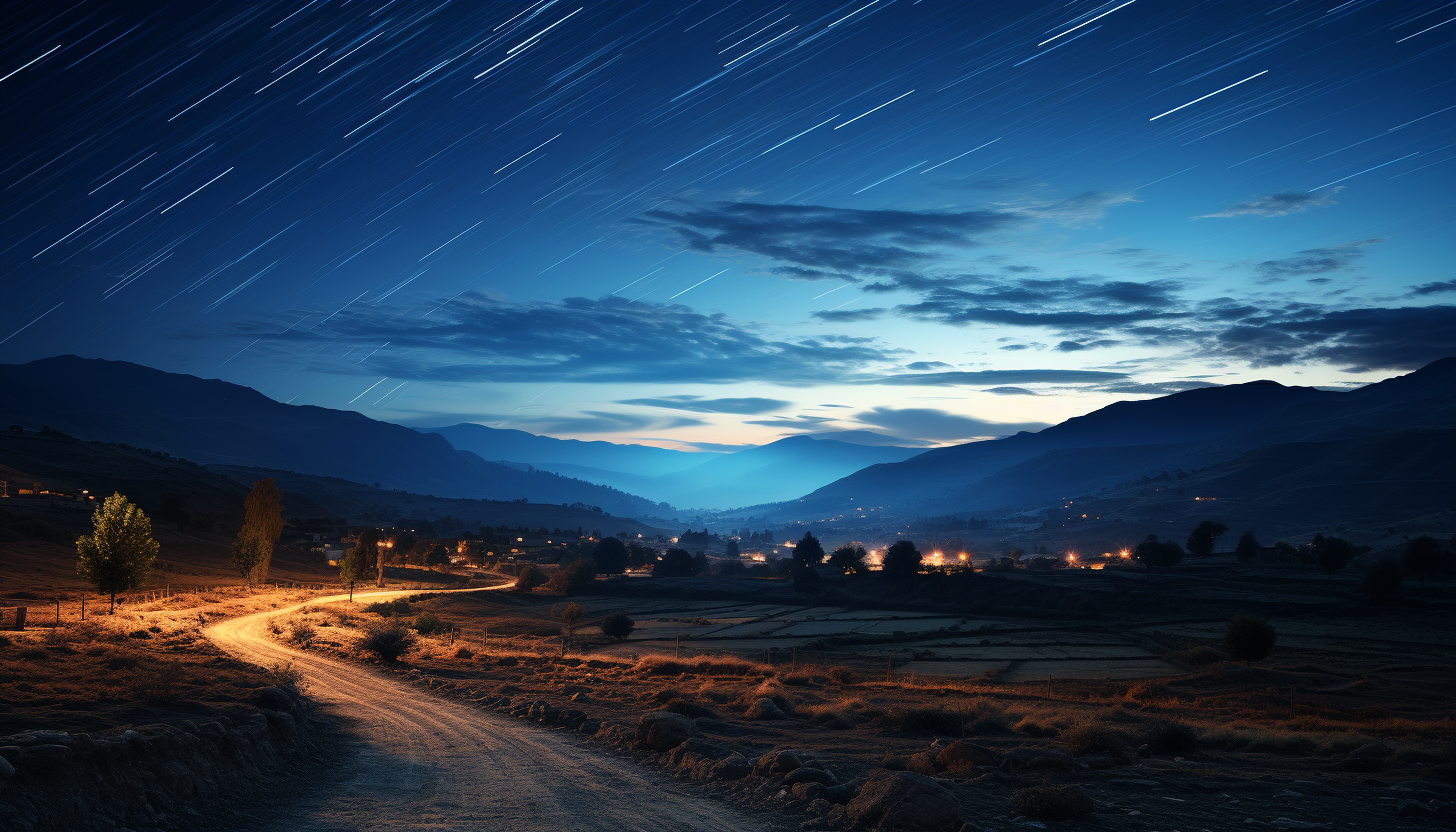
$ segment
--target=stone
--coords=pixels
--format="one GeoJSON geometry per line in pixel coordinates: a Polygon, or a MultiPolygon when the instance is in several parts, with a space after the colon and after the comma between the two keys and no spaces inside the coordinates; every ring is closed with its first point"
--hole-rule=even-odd
{"type": "Polygon", "coordinates": [[[880,764],[880,768],[892,771],[905,771],[909,761],[908,757],[897,755],[886,755],[882,760],[880,764]]]}
{"type": "Polygon", "coordinates": [[[14,776],[16,771],[13,765],[4,757],[0,757],[0,778],[10,778],[14,776]]]}
{"type": "Polygon", "coordinates": [[[667,751],[679,745],[698,734],[695,724],[691,718],[669,711],[658,710],[645,713],[640,717],[634,738],[634,745],[640,748],[656,751],[667,751]]]}
{"type": "Polygon", "coordinates": [[[791,785],[799,783],[819,783],[826,786],[834,786],[840,784],[833,774],[825,770],[806,766],[796,769],[787,775],[784,780],[784,785],[791,785]]]}
{"type": "Polygon", "coordinates": [[[934,757],[928,752],[918,752],[910,756],[904,770],[933,777],[938,771],[934,757]]]}
{"type": "Polygon", "coordinates": [[[1074,767],[1073,759],[1070,753],[1062,749],[1025,747],[1010,750],[1004,754],[1001,765],[1006,770],[1012,772],[1030,770],[1048,770],[1071,771],[1074,767]]]}
{"type": "Polygon", "coordinates": [[[1394,752],[1390,747],[1382,743],[1373,742],[1361,746],[1350,752],[1346,757],[1351,758],[1387,758],[1392,756],[1394,752]]]}
{"type": "Polygon", "coordinates": [[[755,701],[747,710],[744,715],[747,719],[764,720],[770,720],[785,719],[785,714],[772,699],[762,698],[755,701]]]}
{"type": "Polygon", "coordinates": [[[963,739],[954,741],[939,751],[935,759],[936,767],[952,774],[963,774],[968,773],[977,766],[993,767],[997,764],[996,755],[987,748],[963,739]]]}
{"type": "Polygon", "coordinates": [[[708,772],[708,779],[730,781],[740,780],[749,776],[753,771],[753,764],[741,754],[735,752],[729,756],[715,763],[708,772]]]}
{"type": "Polygon", "coordinates": [[[1143,744],[1137,748],[1136,752],[1139,758],[1148,759],[1152,757],[1152,751],[1149,745],[1143,744]]]}
{"type": "Polygon", "coordinates": [[[802,767],[809,766],[822,769],[823,767],[812,752],[789,749],[776,749],[765,754],[760,758],[755,766],[754,773],[763,777],[779,776],[786,775],[802,767]]]}
{"type": "Polygon", "coordinates": [[[846,807],[846,816],[855,826],[872,829],[912,832],[947,832],[960,828],[959,805],[953,794],[930,777],[910,772],[896,772],[880,770],[870,776],[857,795],[846,807]]]}
{"type": "Polygon", "coordinates": [[[826,788],[822,783],[814,782],[802,782],[794,785],[790,790],[793,798],[806,801],[825,800],[824,795],[826,788]]]}
{"type": "Polygon", "coordinates": [[[1438,810],[1428,804],[1408,798],[1398,800],[1396,811],[1398,816],[1412,818],[1434,818],[1438,816],[1438,810]]]}

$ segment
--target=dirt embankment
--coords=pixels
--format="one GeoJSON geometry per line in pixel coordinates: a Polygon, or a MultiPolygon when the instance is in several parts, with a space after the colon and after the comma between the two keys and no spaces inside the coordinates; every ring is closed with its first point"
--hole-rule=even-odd
{"type": "Polygon", "coordinates": [[[260,784],[307,757],[316,745],[311,723],[299,698],[280,688],[265,688],[250,713],[184,719],[94,734],[40,730],[0,737],[0,825],[15,830],[164,829],[191,826],[203,819],[200,810],[257,790],[260,784]]]}

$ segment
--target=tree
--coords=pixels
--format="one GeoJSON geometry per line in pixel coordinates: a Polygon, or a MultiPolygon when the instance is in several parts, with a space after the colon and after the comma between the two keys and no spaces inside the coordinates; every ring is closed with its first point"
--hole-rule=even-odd
{"type": "Polygon", "coordinates": [[[1217,538],[1228,531],[1228,527],[1219,522],[1204,520],[1190,534],[1186,543],[1188,552],[1199,557],[1207,557],[1212,554],[1217,538]]]}
{"type": "Polygon", "coordinates": [[[526,564],[519,573],[513,591],[528,593],[547,582],[546,578],[540,569],[534,564],[526,564]]]}
{"type": "Polygon", "coordinates": [[[1393,559],[1385,558],[1369,566],[1362,577],[1362,587],[1373,601],[1381,602],[1390,600],[1400,588],[1403,578],[1401,566],[1393,559]]]}
{"type": "Polygon", "coordinates": [[[915,544],[909,540],[900,540],[889,546],[884,556],[882,570],[886,575],[898,578],[911,577],[918,573],[922,556],[915,544]]]}
{"type": "Polygon", "coordinates": [[[1243,662],[1247,665],[1253,661],[1258,661],[1267,657],[1275,644],[1277,635],[1275,628],[1264,619],[1257,616],[1242,614],[1234,617],[1230,622],[1223,638],[1224,650],[1232,659],[1243,662]]]}
{"type": "Polygon", "coordinates": [[[119,592],[141,587],[146,581],[151,565],[159,550],[159,545],[152,537],[151,521],[140,509],[117,492],[95,509],[93,516],[93,532],[77,539],[78,561],[77,572],[94,586],[97,591],[110,596],[110,609],[114,613],[115,596],[119,592]]]}
{"type": "Polygon", "coordinates": [[[253,577],[263,559],[263,551],[257,539],[246,531],[246,527],[239,534],[232,543],[231,554],[234,566],[247,581],[250,589],[253,585],[253,577]]]}
{"type": "Polygon", "coordinates": [[[657,555],[656,551],[652,547],[637,543],[632,543],[627,546],[628,554],[627,564],[629,568],[639,569],[650,564],[655,564],[657,555]]]}
{"type": "Polygon", "coordinates": [[[598,571],[605,574],[620,574],[625,571],[628,564],[629,554],[627,547],[620,539],[613,537],[607,537],[597,542],[593,550],[592,557],[598,571]]]}
{"type": "Polygon", "coordinates": [[[625,640],[631,633],[635,626],[635,621],[622,612],[607,614],[602,620],[599,626],[603,634],[619,642],[625,640]]]}
{"type": "Polygon", "coordinates": [[[1257,539],[1253,531],[1247,531],[1240,537],[1235,549],[1235,553],[1239,561],[1244,562],[1252,561],[1258,554],[1260,547],[1257,539]]]}
{"type": "Polygon", "coordinates": [[[801,567],[816,567],[823,562],[825,555],[824,549],[816,537],[810,532],[806,532],[797,544],[794,550],[793,558],[796,564],[801,567]]]}
{"type": "Polygon", "coordinates": [[[1150,535],[1134,549],[1134,558],[1145,566],[1150,577],[1152,567],[1171,568],[1181,563],[1184,553],[1181,547],[1170,541],[1159,541],[1156,535],[1150,535]]]}
{"type": "Polygon", "coordinates": [[[1424,587],[1427,574],[1435,574],[1440,569],[1440,543],[1428,535],[1422,535],[1409,541],[1401,561],[1407,573],[1418,576],[1424,587]]]}
{"type": "Polygon", "coordinates": [[[433,544],[425,555],[424,560],[426,566],[436,566],[448,564],[450,560],[448,547],[440,543],[433,544]]]}
{"type": "Polygon", "coordinates": [[[238,536],[246,534],[252,537],[261,557],[249,577],[250,586],[266,581],[274,548],[284,526],[283,511],[281,502],[282,492],[274,478],[266,478],[255,482],[245,500],[244,509],[244,522],[238,536]]]}
{"type": "Polygon", "coordinates": [[[573,638],[575,630],[587,614],[587,609],[579,603],[570,602],[559,613],[559,617],[565,627],[568,644],[573,638]]]}
{"type": "Polygon", "coordinates": [[[865,569],[865,559],[867,554],[863,546],[845,545],[836,549],[830,557],[829,561],[832,566],[847,574],[861,574],[865,569]]]}
{"type": "Polygon", "coordinates": [[[546,584],[547,590],[555,594],[578,594],[589,589],[596,578],[596,572],[592,562],[580,557],[571,563],[559,568],[546,584]]]}
{"type": "Polygon", "coordinates": [[[353,586],[354,582],[363,578],[368,569],[370,563],[377,555],[380,535],[377,529],[365,528],[359,532],[355,546],[351,547],[340,561],[340,579],[349,585],[352,599],[353,586]]]}
{"type": "Polygon", "coordinates": [[[740,546],[737,540],[730,538],[725,545],[725,557],[732,558],[738,558],[741,554],[740,546]]]}
{"type": "Polygon", "coordinates": [[[652,571],[652,577],[691,577],[698,574],[699,565],[692,555],[682,548],[670,548],[655,564],[652,571]]]}
{"type": "Polygon", "coordinates": [[[1343,539],[1336,537],[1327,537],[1321,534],[1314,538],[1311,545],[1312,552],[1318,564],[1332,577],[1334,573],[1344,568],[1349,562],[1353,555],[1353,550],[1350,544],[1343,539]]]}

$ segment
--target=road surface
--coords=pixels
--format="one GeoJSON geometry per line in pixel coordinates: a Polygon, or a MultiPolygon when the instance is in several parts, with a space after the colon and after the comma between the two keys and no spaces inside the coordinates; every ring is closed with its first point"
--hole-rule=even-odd
{"type": "MultiPolygon", "coordinates": [[[[262,828],[306,832],[341,832],[345,830],[483,830],[509,832],[610,830],[734,832],[767,828],[763,821],[750,818],[726,805],[685,792],[669,778],[582,744],[580,739],[438,696],[374,670],[284,646],[268,634],[268,619],[291,614],[302,607],[348,599],[344,594],[220,622],[204,632],[222,650],[247,661],[266,666],[291,661],[305,676],[311,697],[333,706],[337,713],[353,720],[360,750],[329,778],[328,788],[301,786],[285,816],[263,822],[262,828]]],[[[412,590],[367,594],[368,600],[420,593],[412,590]]]]}

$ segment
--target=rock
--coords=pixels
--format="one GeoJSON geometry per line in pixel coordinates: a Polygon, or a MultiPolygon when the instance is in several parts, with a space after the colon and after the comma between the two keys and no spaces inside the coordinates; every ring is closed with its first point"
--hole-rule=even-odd
{"type": "Polygon", "coordinates": [[[1331,832],[1332,827],[1326,823],[1302,821],[1285,818],[1278,818],[1270,823],[1270,827],[1281,832],[1331,832]]]}
{"type": "Polygon", "coordinates": [[[840,784],[833,774],[825,770],[805,766],[792,771],[784,780],[784,785],[791,785],[799,783],[818,783],[828,786],[834,786],[840,784]]]}
{"type": "Polygon", "coordinates": [[[1152,757],[1152,751],[1149,745],[1143,744],[1137,748],[1136,752],[1139,758],[1148,759],[1152,757]]]}
{"type": "Polygon", "coordinates": [[[1004,754],[1001,765],[1006,770],[1011,772],[1040,769],[1045,770],[1071,771],[1074,767],[1073,759],[1070,753],[1062,749],[1025,747],[1010,750],[1004,754]]]}
{"type": "Polygon", "coordinates": [[[599,720],[592,719],[588,719],[583,721],[578,728],[578,732],[587,736],[591,736],[597,733],[601,729],[601,724],[599,720]]]}
{"type": "Polygon", "coordinates": [[[897,755],[886,755],[882,760],[880,764],[880,768],[891,771],[905,771],[909,761],[908,757],[897,755]]]}
{"type": "Polygon", "coordinates": [[[715,780],[734,781],[743,779],[749,776],[753,770],[753,764],[742,755],[736,752],[714,764],[707,774],[709,778],[715,780]]]}
{"type": "Polygon", "coordinates": [[[858,792],[859,786],[853,782],[829,787],[825,791],[824,798],[829,801],[836,804],[846,804],[852,800],[858,792]]]}
{"type": "Polygon", "coordinates": [[[846,816],[854,825],[871,829],[917,831],[954,830],[960,828],[959,805],[954,795],[930,777],[910,772],[882,771],[873,773],[846,808],[846,816]]]}
{"type": "Polygon", "coordinates": [[[1378,757],[1369,756],[1355,757],[1351,756],[1340,761],[1336,766],[1340,770],[1359,773],[1378,773],[1384,771],[1386,767],[1385,761],[1378,757]]]}
{"type": "Polygon", "coordinates": [[[939,772],[934,758],[929,752],[918,752],[910,756],[904,770],[932,777],[939,772]]]}
{"type": "Polygon", "coordinates": [[[640,748],[656,751],[667,751],[686,741],[699,733],[691,718],[669,711],[657,710],[644,713],[639,721],[634,738],[634,744],[640,748]]]}
{"type": "Polygon", "coordinates": [[[1401,817],[1416,818],[1434,818],[1438,816],[1438,810],[1428,804],[1404,797],[1397,804],[1397,815],[1401,817]]]}
{"type": "Polygon", "coordinates": [[[823,769],[816,756],[807,751],[788,749],[776,749],[761,756],[754,768],[754,774],[762,777],[781,776],[806,766],[823,769]]]}
{"type": "Polygon", "coordinates": [[[935,760],[936,766],[940,769],[953,774],[966,774],[977,766],[993,767],[997,764],[996,755],[988,749],[964,739],[952,742],[938,753],[935,760]]]}
{"type": "Polygon", "coordinates": [[[834,808],[834,804],[821,798],[811,801],[806,810],[822,817],[826,816],[834,808]]]}
{"type": "Polygon", "coordinates": [[[1079,758],[1077,762],[1092,770],[1105,770],[1113,768],[1119,765],[1119,761],[1111,753],[1102,753],[1079,758]]]}
{"type": "Polygon", "coordinates": [[[717,761],[727,756],[731,753],[729,749],[701,739],[691,738],[672,749],[668,756],[669,767],[680,768],[690,767],[703,760],[717,761]]]}
{"type": "Polygon", "coordinates": [[[1346,757],[1351,759],[1358,758],[1387,758],[1392,756],[1394,752],[1390,747],[1382,743],[1374,742],[1362,746],[1350,752],[1346,757]]]}
{"type": "Polygon", "coordinates": [[[747,719],[756,719],[773,720],[785,718],[785,714],[772,699],[761,698],[748,708],[744,715],[747,719]]]}
{"type": "Polygon", "coordinates": [[[0,778],[10,778],[14,776],[16,772],[15,767],[4,757],[0,757],[0,778]]]}
{"type": "Polygon", "coordinates": [[[806,801],[825,800],[824,795],[826,788],[824,784],[816,782],[802,782],[794,785],[790,790],[793,798],[806,801]]]}

